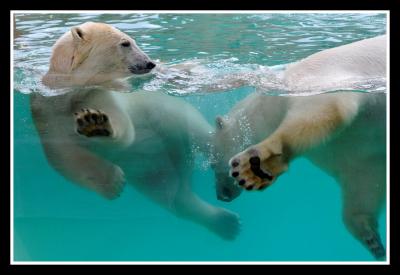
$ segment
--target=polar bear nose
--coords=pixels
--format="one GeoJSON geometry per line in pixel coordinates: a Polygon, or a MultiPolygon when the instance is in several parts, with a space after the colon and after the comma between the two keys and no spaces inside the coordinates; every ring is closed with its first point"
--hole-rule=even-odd
{"type": "Polygon", "coordinates": [[[234,188],[222,187],[217,194],[217,199],[225,202],[229,202],[239,196],[242,190],[239,188],[234,188]]]}
{"type": "Polygon", "coordinates": [[[217,195],[217,199],[221,201],[228,202],[232,201],[232,198],[229,197],[224,195],[217,195]]]}
{"type": "Polygon", "coordinates": [[[150,61],[151,62],[147,62],[146,67],[146,69],[153,69],[156,65],[156,64],[150,61]]]}

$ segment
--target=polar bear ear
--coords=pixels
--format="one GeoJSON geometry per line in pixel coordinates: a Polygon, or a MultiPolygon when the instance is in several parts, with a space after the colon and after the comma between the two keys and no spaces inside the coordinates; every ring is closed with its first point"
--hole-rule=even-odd
{"type": "Polygon", "coordinates": [[[215,120],[216,122],[217,129],[221,130],[222,129],[224,128],[224,124],[225,124],[224,120],[222,116],[217,116],[215,120]]]}
{"type": "Polygon", "coordinates": [[[73,38],[73,40],[76,42],[82,42],[80,41],[84,40],[84,33],[82,29],[78,27],[73,27],[72,26],[71,31],[73,38]]]}

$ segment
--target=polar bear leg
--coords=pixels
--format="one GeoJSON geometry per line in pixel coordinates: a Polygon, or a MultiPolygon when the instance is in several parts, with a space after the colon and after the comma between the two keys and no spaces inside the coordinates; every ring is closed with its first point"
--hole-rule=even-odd
{"type": "Polygon", "coordinates": [[[289,161],[295,157],[320,144],[328,139],[339,129],[349,124],[353,119],[357,113],[359,107],[360,95],[356,93],[340,93],[319,95],[304,97],[295,97],[291,99],[291,103],[286,115],[279,127],[271,135],[261,142],[232,157],[228,164],[231,166],[230,174],[238,181],[239,185],[248,190],[261,190],[268,186],[282,173],[287,170],[289,161]]]}
{"type": "Polygon", "coordinates": [[[70,123],[73,123],[72,115],[68,112],[63,111],[64,106],[68,106],[71,98],[67,95],[49,97],[45,97],[38,94],[31,94],[31,108],[33,119],[48,161],[60,174],[69,180],[84,187],[95,191],[107,199],[113,199],[118,197],[123,189],[125,180],[123,171],[116,165],[91,152],[79,144],[74,137],[79,135],[70,133],[70,123]]]}
{"type": "Polygon", "coordinates": [[[124,188],[125,180],[123,171],[116,165],[106,160],[101,158],[87,150],[74,144],[63,142],[65,143],[60,144],[55,141],[51,141],[41,140],[48,160],[57,171],[66,178],[71,181],[96,192],[107,199],[114,199],[119,197],[124,188]]]}
{"type": "Polygon", "coordinates": [[[379,171],[369,172],[368,169],[363,169],[362,173],[366,175],[361,177],[360,176],[361,172],[350,180],[345,181],[342,185],[343,199],[343,219],[346,226],[353,236],[363,244],[372,254],[377,260],[384,260],[386,253],[379,234],[378,227],[378,217],[380,208],[384,200],[386,187],[385,189],[384,179],[378,177],[379,171]]]}
{"type": "Polygon", "coordinates": [[[386,254],[385,249],[383,245],[378,231],[378,226],[377,219],[374,214],[368,213],[348,213],[344,215],[344,220],[347,227],[354,237],[360,241],[372,254],[377,260],[384,260],[386,254]]]}
{"type": "Polygon", "coordinates": [[[238,234],[240,230],[240,223],[239,216],[236,214],[223,208],[215,207],[209,204],[190,191],[185,191],[185,192],[178,194],[175,199],[172,211],[174,214],[181,218],[190,220],[204,226],[225,240],[233,240],[238,234]]]}
{"type": "Polygon", "coordinates": [[[89,92],[76,94],[71,101],[73,106],[72,109],[72,116],[75,123],[74,127],[77,134],[88,137],[91,142],[100,142],[104,144],[108,144],[119,147],[128,147],[134,140],[135,133],[132,121],[126,109],[125,103],[121,103],[125,98],[116,97],[117,93],[101,90],[97,90],[89,92]]]}

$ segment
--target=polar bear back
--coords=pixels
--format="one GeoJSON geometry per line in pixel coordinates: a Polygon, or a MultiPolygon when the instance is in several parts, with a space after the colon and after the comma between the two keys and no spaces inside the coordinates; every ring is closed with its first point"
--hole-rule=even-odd
{"type": "Polygon", "coordinates": [[[353,43],[330,49],[325,50],[314,54],[300,61],[290,65],[284,75],[284,80],[287,86],[294,89],[309,88],[310,86],[321,87],[329,86],[333,83],[349,80],[361,80],[371,78],[378,78],[386,76],[386,34],[372,38],[359,41],[353,43]]]}

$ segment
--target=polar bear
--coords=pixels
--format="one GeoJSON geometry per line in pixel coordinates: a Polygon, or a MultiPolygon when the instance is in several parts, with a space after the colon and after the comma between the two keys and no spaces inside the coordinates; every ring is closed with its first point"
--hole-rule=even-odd
{"type": "MultiPolygon", "coordinates": [[[[341,92],[308,96],[271,96],[259,93],[253,93],[239,103],[224,117],[219,116],[216,120],[217,129],[215,135],[214,169],[217,181],[217,192],[219,200],[230,201],[239,195],[242,189],[251,190],[261,190],[272,184],[288,167],[290,161],[299,156],[306,157],[333,177],[340,183],[343,199],[343,219],[349,231],[379,260],[386,256],[378,231],[377,217],[386,195],[386,93],[341,92]],[[231,177],[235,178],[234,185],[231,177]]],[[[345,81],[349,79],[378,78],[386,76],[386,36],[379,36],[317,53],[289,66],[284,73],[284,80],[288,86],[298,88],[313,85],[317,87],[333,81],[345,81]]]]}
{"type": "Polygon", "coordinates": [[[157,92],[146,92],[140,91],[129,93],[114,92],[109,89],[118,78],[149,72],[156,65],[136,45],[133,39],[109,25],[89,22],[73,28],[61,37],[55,44],[51,58],[49,70],[43,78],[43,83],[52,88],[60,88],[71,87],[69,92],[55,96],[43,96],[37,93],[31,94],[31,112],[44,150],[49,163],[64,177],[77,184],[94,191],[108,199],[116,199],[123,190],[125,181],[129,182],[139,191],[177,216],[200,224],[224,239],[233,240],[239,232],[240,223],[238,215],[225,209],[213,206],[201,199],[191,191],[190,181],[195,154],[194,147],[199,148],[204,152],[208,150],[212,128],[195,108],[182,99],[157,92]]]}

